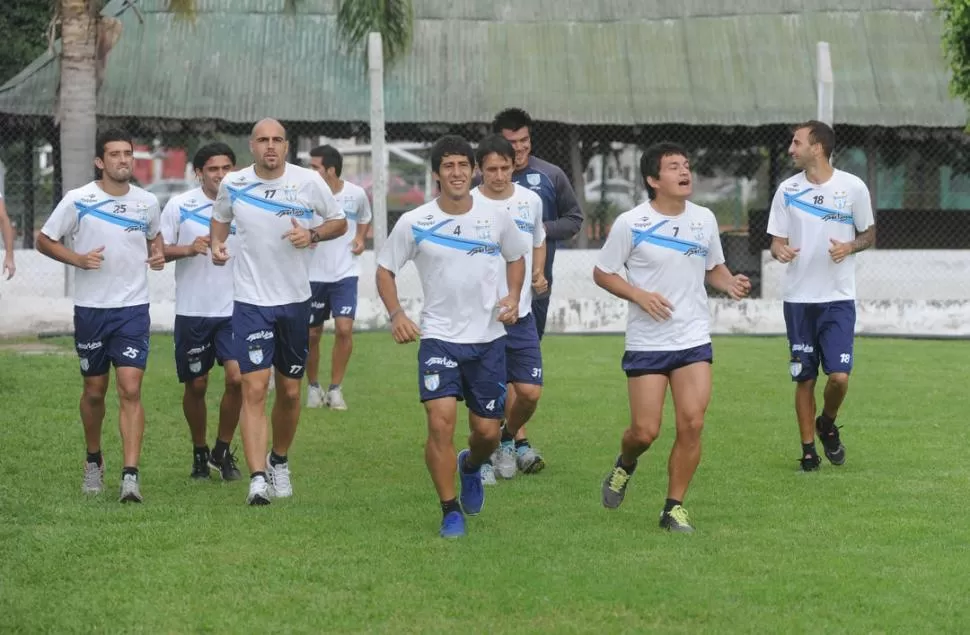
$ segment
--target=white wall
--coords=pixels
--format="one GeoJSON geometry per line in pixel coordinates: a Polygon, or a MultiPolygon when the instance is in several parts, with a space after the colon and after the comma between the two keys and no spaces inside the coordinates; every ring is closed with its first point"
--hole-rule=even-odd
{"type": "MultiPolygon", "coordinates": [[[[970,336],[970,251],[876,251],[860,253],[858,264],[858,289],[860,297],[874,299],[859,301],[857,331],[868,334],[925,336],[930,335],[970,336]]],[[[0,336],[61,332],[72,332],[72,301],[63,297],[65,267],[32,251],[17,251],[18,274],[12,281],[0,281],[0,336]]],[[[627,306],[594,285],[591,276],[597,252],[590,250],[563,250],[557,253],[554,287],[548,332],[623,332],[627,306]]],[[[711,300],[712,324],[715,334],[784,334],[780,290],[783,267],[763,255],[764,298],[737,303],[724,300],[711,300]]],[[[387,317],[375,291],[373,252],[366,252],[362,257],[358,329],[383,328],[387,317]]],[[[150,272],[153,329],[170,330],[174,323],[174,264],[170,263],[163,272],[150,272]]],[[[421,305],[421,289],[412,265],[398,277],[400,295],[407,310],[416,317],[421,305]]]]}

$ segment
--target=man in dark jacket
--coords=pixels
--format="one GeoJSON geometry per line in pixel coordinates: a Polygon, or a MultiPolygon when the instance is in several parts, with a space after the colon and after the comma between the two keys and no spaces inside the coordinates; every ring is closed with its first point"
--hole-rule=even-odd
{"type": "Polygon", "coordinates": [[[513,181],[539,195],[543,204],[543,216],[547,242],[547,251],[544,274],[549,286],[547,293],[533,297],[532,307],[540,340],[544,334],[550,297],[553,285],[553,265],[558,241],[568,241],[580,231],[583,221],[583,213],[568,178],[559,167],[531,155],[531,132],[534,124],[528,113],[518,108],[509,108],[497,114],[492,125],[493,132],[501,134],[512,144],[515,154],[513,181]]]}

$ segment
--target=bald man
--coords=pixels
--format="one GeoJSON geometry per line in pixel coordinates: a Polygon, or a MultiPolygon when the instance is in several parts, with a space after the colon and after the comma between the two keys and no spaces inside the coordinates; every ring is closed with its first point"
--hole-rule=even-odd
{"type": "Polygon", "coordinates": [[[254,125],[249,143],[254,165],[230,173],[222,180],[212,212],[210,230],[212,261],[223,266],[233,257],[234,302],[232,320],[233,339],[242,377],[243,400],[240,425],[245,456],[252,476],[247,501],[250,505],[268,505],[271,498],[293,496],[287,454],[295,435],[300,412],[300,391],[308,350],[311,288],[309,282],[310,244],[340,237],[347,229],[347,220],[324,180],[315,171],[287,163],[288,141],[282,124],[267,118],[254,125]],[[267,441],[266,400],[270,378],[274,368],[277,394],[271,416],[273,431],[271,452],[266,456],[267,441]],[[232,222],[236,226],[234,252],[226,246],[232,222]]]}

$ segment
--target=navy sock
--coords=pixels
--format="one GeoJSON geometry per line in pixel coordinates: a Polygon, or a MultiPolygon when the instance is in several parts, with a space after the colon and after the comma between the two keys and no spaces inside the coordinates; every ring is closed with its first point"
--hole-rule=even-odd
{"type": "Polygon", "coordinates": [[[137,467],[131,467],[127,466],[123,468],[122,474],[123,476],[131,474],[137,477],[139,472],[137,467]]]}
{"type": "Polygon", "coordinates": [[[101,465],[103,460],[101,451],[99,450],[94,453],[87,452],[87,457],[86,461],[89,463],[95,463],[101,465]]]}
{"type": "Polygon", "coordinates": [[[815,446],[814,441],[810,443],[803,443],[802,446],[803,457],[807,455],[817,456],[817,451],[815,446]]]}
{"type": "Polygon", "coordinates": [[[682,501],[677,500],[668,498],[665,500],[664,513],[670,512],[674,507],[682,504],[682,501]]]}
{"type": "Polygon", "coordinates": [[[527,438],[522,438],[524,439],[516,440],[515,443],[515,448],[517,449],[522,448],[526,448],[531,447],[527,438]]]}
{"type": "Polygon", "coordinates": [[[441,507],[443,515],[446,515],[452,512],[461,512],[457,499],[452,499],[448,501],[441,501],[441,507]]]}
{"type": "Polygon", "coordinates": [[[628,475],[632,475],[636,468],[638,463],[634,462],[630,467],[624,464],[622,459],[622,455],[617,458],[615,465],[622,468],[626,471],[628,475]]]}
{"type": "Polygon", "coordinates": [[[328,391],[332,391],[340,388],[340,384],[330,384],[328,388],[328,391]]]}
{"type": "Polygon", "coordinates": [[[276,467],[275,466],[287,463],[287,457],[276,454],[275,451],[271,451],[269,459],[270,466],[276,467]]]}
{"type": "Polygon", "coordinates": [[[251,473],[251,479],[255,479],[257,477],[262,477],[265,481],[266,477],[266,473],[263,471],[259,471],[251,473]]]}
{"type": "Polygon", "coordinates": [[[230,447],[228,443],[217,439],[217,440],[211,454],[212,456],[217,462],[222,460],[224,458],[230,447]]]}
{"type": "Polygon", "coordinates": [[[503,423],[501,427],[501,442],[506,443],[514,441],[514,434],[510,433],[507,428],[506,424],[503,423]]]}

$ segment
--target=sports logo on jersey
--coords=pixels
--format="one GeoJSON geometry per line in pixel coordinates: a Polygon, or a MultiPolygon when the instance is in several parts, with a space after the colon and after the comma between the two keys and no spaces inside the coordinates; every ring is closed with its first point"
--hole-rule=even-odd
{"type": "Polygon", "coordinates": [[[85,196],[80,199],[83,201],[93,201],[97,199],[96,195],[92,193],[85,196]]]}
{"type": "Polygon", "coordinates": [[[528,202],[524,201],[519,201],[517,204],[517,212],[520,218],[527,220],[531,219],[531,211],[528,202]]]}
{"type": "Polygon", "coordinates": [[[644,229],[649,227],[652,223],[651,219],[647,216],[644,216],[639,219],[633,223],[633,227],[639,229],[644,229]]]}
{"type": "Polygon", "coordinates": [[[189,360],[189,368],[190,372],[195,373],[200,373],[202,366],[201,360],[197,358],[193,358],[189,360]]]}
{"type": "Polygon", "coordinates": [[[440,385],[440,377],[438,373],[431,374],[425,374],[423,381],[425,388],[429,391],[433,391],[437,390],[440,385]]]}
{"type": "Polygon", "coordinates": [[[799,191],[801,186],[796,182],[790,182],[792,183],[788,183],[785,187],[785,191],[788,192],[794,192],[799,191]]]}
{"type": "Polygon", "coordinates": [[[491,220],[485,219],[480,219],[476,221],[476,230],[478,238],[485,241],[491,240],[491,227],[492,225],[491,220]]]}
{"type": "Polygon", "coordinates": [[[704,241],[704,226],[702,222],[698,221],[694,221],[690,223],[689,227],[693,235],[695,240],[700,241],[704,241]]]}
{"type": "Polygon", "coordinates": [[[526,177],[528,183],[532,186],[538,186],[541,181],[541,175],[537,173],[529,173],[526,177]]]}
{"type": "Polygon", "coordinates": [[[297,197],[297,193],[298,189],[296,185],[290,184],[286,184],[283,188],[284,195],[285,199],[289,202],[295,202],[297,197]]]}
{"type": "Polygon", "coordinates": [[[88,359],[86,358],[80,358],[80,367],[81,371],[85,372],[89,370],[90,364],[88,359]]]}
{"type": "Polygon", "coordinates": [[[250,346],[248,351],[248,355],[250,360],[254,365],[258,365],[262,362],[264,358],[262,349],[259,347],[250,346]]]}
{"type": "Polygon", "coordinates": [[[834,198],[833,202],[834,206],[837,210],[841,210],[845,209],[847,202],[847,193],[843,191],[838,191],[834,193],[834,198]]]}
{"type": "Polygon", "coordinates": [[[798,377],[801,373],[803,369],[803,364],[799,361],[792,361],[790,364],[790,373],[792,377],[798,377]]]}

